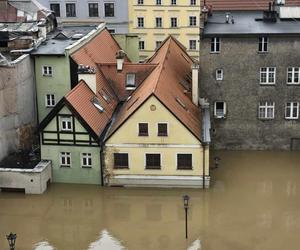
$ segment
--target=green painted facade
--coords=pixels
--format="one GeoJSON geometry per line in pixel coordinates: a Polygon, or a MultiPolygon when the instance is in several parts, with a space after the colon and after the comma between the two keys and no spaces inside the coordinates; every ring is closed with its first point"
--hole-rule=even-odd
{"type": "Polygon", "coordinates": [[[100,155],[100,148],[97,142],[92,138],[90,136],[87,130],[82,126],[80,122],[70,111],[67,107],[63,107],[41,132],[41,159],[52,161],[53,177],[53,182],[70,183],[93,184],[101,184],[102,177],[100,155]],[[63,152],[67,152],[71,154],[71,163],[70,167],[61,166],[60,154],[63,152]],[[62,131],[61,119],[69,116],[72,121],[72,131],[62,131]],[[92,158],[92,165],[90,168],[82,167],[82,153],[90,153],[92,158]]]}
{"type": "Polygon", "coordinates": [[[70,65],[69,56],[54,56],[49,55],[45,56],[35,56],[35,67],[37,99],[38,113],[38,118],[40,123],[53,108],[46,107],[46,94],[54,94],[55,98],[55,102],[58,103],[61,98],[71,89],[70,70],[70,65]],[[52,76],[43,76],[43,66],[48,66],[52,67],[52,76]]]}
{"type": "Polygon", "coordinates": [[[125,51],[129,59],[133,62],[139,62],[139,50],[138,46],[139,38],[137,35],[129,34],[113,34],[113,35],[115,39],[123,50],[125,51]]]}

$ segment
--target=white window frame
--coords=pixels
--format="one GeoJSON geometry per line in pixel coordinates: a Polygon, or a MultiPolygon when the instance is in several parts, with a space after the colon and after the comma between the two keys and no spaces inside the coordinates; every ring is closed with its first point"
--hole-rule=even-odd
{"type": "Polygon", "coordinates": [[[263,85],[275,85],[276,83],[276,67],[261,67],[260,70],[260,84],[263,85]],[[274,74],[274,81],[270,81],[271,77],[271,74],[274,74]],[[262,81],[264,73],[265,75],[265,77],[266,81],[262,81]]]}
{"type": "Polygon", "coordinates": [[[295,120],[299,119],[299,102],[287,102],[285,106],[285,119],[291,120],[295,120]],[[296,116],[292,115],[294,114],[294,108],[296,111],[296,116]],[[288,109],[290,114],[289,116],[288,114],[288,109]]]}
{"type": "Polygon", "coordinates": [[[290,85],[299,85],[300,83],[300,67],[288,67],[287,70],[287,84],[290,85]],[[291,82],[289,82],[289,74],[291,74],[291,82]],[[296,78],[298,78],[298,81],[295,81],[296,78]],[[294,76],[299,75],[296,77],[294,76]]]}
{"type": "Polygon", "coordinates": [[[266,53],[268,52],[269,38],[267,37],[259,37],[259,45],[258,52],[261,53],[266,53]],[[260,48],[260,44],[261,46],[261,51],[260,48]],[[260,40],[261,38],[261,42],[260,40]]]}
{"type": "Polygon", "coordinates": [[[222,101],[216,101],[214,104],[214,114],[215,118],[222,119],[226,117],[227,109],[227,107],[226,102],[222,101]],[[223,103],[223,113],[221,114],[220,115],[217,111],[217,103],[223,103]]]}
{"type": "Polygon", "coordinates": [[[53,75],[53,67],[51,66],[43,65],[42,68],[42,74],[43,76],[52,77],[53,75]]]}
{"type": "Polygon", "coordinates": [[[192,27],[196,27],[197,25],[197,16],[189,16],[189,26],[192,27]]]}
{"type": "Polygon", "coordinates": [[[267,102],[260,102],[258,108],[258,118],[264,120],[274,119],[275,117],[275,102],[269,102],[265,101],[267,102]],[[269,112],[271,109],[271,116],[269,116],[269,112]],[[263,116],[262,114],[263,112],[263,116]]]}
{"type": "Polygon", "coordinates": [[[224,74],[223,69],[216,69],[216,76],[215,76],[217,81],[222,81],[224,78],[224,74]],[[219,70],[220,72],[221,73],[218,72],[219,70]]]}
{"type": "Polygon", "coordinates": [[[81,167],[84,168],[92,168],[92,163],[93,165],[92,158],[92,154],[90,153],[81,153],[81,167]],[[87,164],[84,163],[86,162],[87,164]]]}
{"type": "Polygon", "coordinates": [[[72,131],[72,117],[61,117],[60,120],[61,127],[61,131],[72,131]],[[68,125],[69,123],[70,127],[68,125]]]}
{"type": "Polygon", "coordinates": [[[126,76],[126,90],[132,90],[136,88],[136,74],[134,73],[127,73],[126,76]],[[130,80],[131,81],[133,81],[132,85],[131,83],[130,80]]]}
{"type": "Polygon", "coordinates": [[[54,107],[56,103],[55,100],[55,95],[53,94],[46,94],[45,97],[45,106],[48,107],[54,107]]]}
{"type": "Polygon", "coordinates": [[[144,28],[145,24],[145,18],[143,17],[137,17],[137,28],[144,28]],[[142,20],[142,26],[140,26],[140,24],[139,20],[142,20]]]}
{"type": "Polygon", "coordinates": [[[210,53],[220,53],[221,49],[221,38],[219,37],[214,37],[212,38],[211,39],[211,46],[213,43],[213,48],[211,47],[210,53]],[[219,46],[218,51],[217,48],[217,43],[219,46]]]}
{"type": "Polygon", "coordinates": [[[69,152],[60,152],[60,167],[71,167],[72,162],[71,153],[69,152]],[[69,159],[69,164],[67,163],[68,161],[67,159],[69,159]],[[68,164],[63,164],[66,163],[68,164]]]}

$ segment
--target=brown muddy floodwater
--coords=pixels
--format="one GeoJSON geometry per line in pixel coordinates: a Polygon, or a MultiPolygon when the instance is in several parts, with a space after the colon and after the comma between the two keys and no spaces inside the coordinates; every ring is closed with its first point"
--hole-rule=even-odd
{"type": "Polygon", "coordinates": [[[117,250],[121,249],[136,250],[201,250],[300,250],[300,152],[247,152],[221,151],[214,153],[221,158],[220,167],[211,171],[212,183],[210,190],[176,189],[148,189],[102,188],[98,186],[82,185],[52,184],[47,192],[42,195],[27,195],[12,193],[0,193],[0,249],[8,249],[5,235],[11,231],[17,233],[16,250],[26,249],[45,250],[57,249],[68,250],[117,250]],[[191,195],[189,214],[189,239],[185,241],[184,214],[182,199],[183,194],[191,195]]]}

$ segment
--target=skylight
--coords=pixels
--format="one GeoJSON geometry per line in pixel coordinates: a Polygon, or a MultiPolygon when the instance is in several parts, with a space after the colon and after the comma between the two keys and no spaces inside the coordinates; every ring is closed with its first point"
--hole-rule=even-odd
{"type": "Polygon", "coordinates": [[[135,88],[136,84],[135,83],[135,74],[133,73],[128,73],[126,76],[126,88],[135,88]]]}
{"type": "Polygon", "coordinates": [[[94,105],[98,110],[99,111],[102,113],[104,110],[104,108],[101,104],[100,100],[96,97],[95,96],[92,100],[92,102],[94,105]]]}
{"type": "Polygon", "coordinates": [[[187,110],[187,108],[185,104],[183,102],[179,97],[177,97],[175,98],[178,103],[186,110],[187,110]]]}
{"type": "Polygon", "coordinates": [[[107,91],[103,88],[101,89],[103,90],[98,92],[107,103],[109,103],[111,98],[110,97],[107,91]]]}

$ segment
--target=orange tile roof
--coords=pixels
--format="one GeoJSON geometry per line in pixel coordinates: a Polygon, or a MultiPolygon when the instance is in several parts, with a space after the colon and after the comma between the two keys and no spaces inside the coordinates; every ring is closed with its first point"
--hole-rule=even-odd
{"type": "MultiPolygon", "coordinates": [[[[206,0],[206,5],[208,6],[212,6],[212,11],[217,10],[215,11],[222,10],[267,10],[269,5],[269,2],[272,2],[272,0],[206,0]]],[[[286,0],[286,2],[285,6],[299,6],[300,4],[300,0],[286,0]]],[[[205,2],[201,0],[202,4],[205,2]]]]}
{"type": "Polygon", "coordinates": [[[201,141],[201,113],[199,107],[193,104],[189,95],[185,93],[191,89],[185,87],[183,83],[187,81],[186,79],[189,78],[193,61],[188,55],[181,44],[177,40],[170,36],[165,41],[154,55],[149,61],[150,63],[159,64],[132,95],[129,101],[124,104],[117,115],[114,123],[110,129],[106,138],[107,139],[153,94],[169,111],[173,113],[175,117],[195,135],[201,141]]]}
{"type": "MultiPolygon", "coordinates": [[[[104,29],[90,41],[88,43],[81,47],[71,55],[72,59],[79,65],[80,64],[87,65],[95,68],[97,63],[109,63],[116,62],[116,54],[121,48],[113,37],[108,31],[107,29],[104,29]]],[[[126,55],[125,62],[129,62],[130,61],[126,55]]]]}
{"type": "Polygon", "coordinates": [[[103,64],[98,64],[98,68],[101,72],[102,70],[103,75],[106,79],[117,95],[119,99],[119,100],[123,101],[127,99],[127,97],[134,91],[132,90],[126,90],[125,86],[126,82],[126,75],[129,73],[134,73],[135,75],[135,85],[138,87],[148,76],[153,70],[156,66],[156,64],[152,64],[148,63],[146,64],[124,63],[122,71],[117,71],[117,67],[115,63],[105,63],[103,64]]]}

